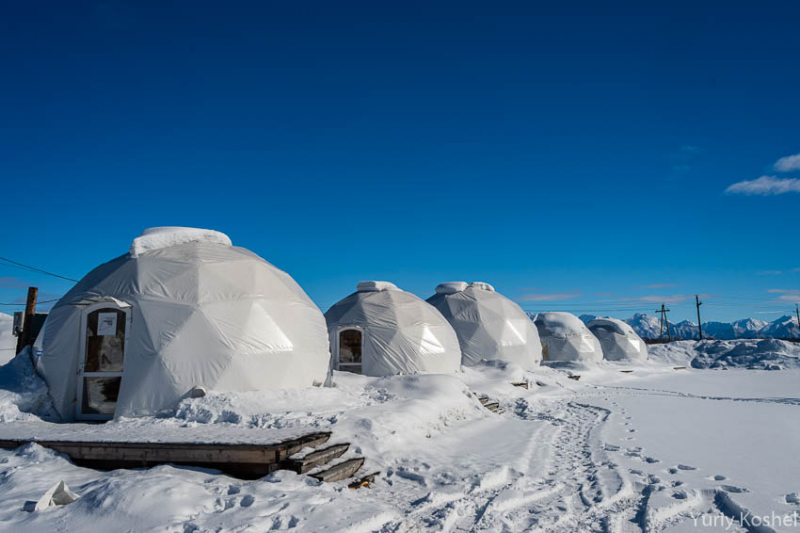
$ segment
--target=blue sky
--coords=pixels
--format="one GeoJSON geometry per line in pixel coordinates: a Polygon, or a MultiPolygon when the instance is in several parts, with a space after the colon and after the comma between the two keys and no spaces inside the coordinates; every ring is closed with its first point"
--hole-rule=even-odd
{"type": "MultiPolygon", "coordinates": [[[[441,280],[485,280],[530,310],[567,310],[625,317],[667,301],[675,319],[694,317],[693,294],[705,295],[704,319],[773,318],[791,311],[800,296],[800,255],[797,248],[800,158],[780,160],[800,153],[800,3],[796,2],[325,2],[5,2],[0,5],[0,102],[0,172],[7,209],[0,245],[1,256],[74,278],[124,252],[143,228],[164,224],[215,228],[293,275],[322,308],[349,294],[360,279],[387,279],[426,298],[441,280]]],[[[71,283],[0,264],[0,300],[15,303],[29,283],[39,285],[44,299],[62,294],[71,283]]]]}

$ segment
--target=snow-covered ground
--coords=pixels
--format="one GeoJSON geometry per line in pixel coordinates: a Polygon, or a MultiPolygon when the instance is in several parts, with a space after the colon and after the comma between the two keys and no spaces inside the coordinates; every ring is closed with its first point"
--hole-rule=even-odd
{"type": "Polygon", "coordinates": [[[451,375],[401,376],[382,379],[335,373],[335,388],[212,395],[180,403],[172,417],[125,419],[98,426],[54,424],[43,386],[22,355],[0,370],[0,439],[12,436],[107,439],[258,440],[321,430],[333,431],[332,443],[353,443],[346,457],[366,456],[363,472],[382,471],[372,487],[352,491],[343,483],[320,484],[309,477],[283,471],[257,481],[241,481],[210,470],[164,466],[149,469],[100,472],[75,466],[66,458],[32,443],[16,450],[0,450],[0,531],[258,531],[290,529],[301,531],[614,531],[758,531],[760,517],[771,519],[773,531],[792,531],[800,527],[800,520],[775,527],[773,516],[800,512],[800,480],[799,369],[788,363],[798,357],[789,343],[762,347],[784,352],[780,371],[754,370],[727,363],[722,370],[692,367],[692,361],[713,351],[694,342],[651,347],[652,361],[636,366],[606,363],[591,368],[571,369],[581,380],[568,379],[569,371],[544,368],[527,373],[513,366],[485,365],[451,375]],[[62,479],[80,498],[72,504],[29,513],[22,509],[62,479]],[[495,398],[506,411],[496,414],[483,408],[475,394],[495,398]],[[757,518],[745,527],[729,519],[748,509],[757,518]],[[531,384],[528,390],[510,385],[525,379],[531,384]]]}

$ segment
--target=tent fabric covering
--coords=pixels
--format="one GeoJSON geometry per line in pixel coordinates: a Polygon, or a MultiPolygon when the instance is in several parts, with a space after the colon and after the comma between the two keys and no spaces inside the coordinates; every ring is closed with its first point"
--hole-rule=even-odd
{"type": "Polygon", "coordinates": [[[56,408],[64,420],[72,420],[75,416],[79,379],[77,373],[84,355],[80,353],[82,312],[94,304],[124,305],[131,315],[125,349],[123,374],[114,416],[132,416],[153,414],[172,407],[196,386],[211,391],[243,391],[270,388],[299,388],[324,383],[328,375],[330,356],[326,327],[322,313],[292,278],[257,255],[243,248],[200,239],[141,251],[135,256],[126,254],[96,268],[79,281],[51,310],[42,337],[38,369],[48,384],[56,408]]]}
{"type": "MultiPolygon", "coordinates": [[[[362,282],[358,284],[362,289],[339,301],[325,313],[331,345],[337,346],[339,332],[355,326],[362,332],[361,372],[365,375],[374,376],[419,373],[448,373],[460,371],[461,355],[457,337],[451,326],[435,308],[413,294],[395,288],[387,290],[375,290],[367,288],[384,282],[362,282]]],[[[338,360],[334,358],[333,367],[338,369],[338,360]]]]}
{"type": "Polygon", "coordinates": [[[534,320],[546,353],[545,361],[550,362],[598,362],[602,360],[603,354],[601,346],[598,340],[583,323],[580,319],[570,313],[560,312],[538,313],[534,320]]]}
{"type": "Polygon", "coordinates": [[[588,323],[587,327],[600,342],[605,359],[613,361],[635,360],[639,361],[647,359],[648,353],[646,344],[635,332],[630,325],[620,320],[612,318],[596,318],[588,323]]]}
{"type": "Polygon", "coordinates": [[[542,347],[537,328],[523,310],[514,302],[495,291],[490,284],[476,282],[468,285],[464,282],[450,282],[437,286],[436,293],[426,301],[437,308],[452,326],[457,335],[462,353],[462,364],[470,366],[485,360],[498,360],[514,363],[525,369],[533,369],[542,361],[542,347]]]}

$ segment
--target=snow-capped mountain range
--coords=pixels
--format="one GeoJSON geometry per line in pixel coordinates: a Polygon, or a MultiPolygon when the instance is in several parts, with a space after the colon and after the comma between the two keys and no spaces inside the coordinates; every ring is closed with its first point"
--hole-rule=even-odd
{"type": "MultiPolygon", "coordinates": [[[[741,319],[730,323],[724,322],[707,322],[702,324],[703,333],[705,337],[727,340],[739,338],[795,338],[800,337],[800,329],[797,324],[796,318],[790,315],[785,315],[771,322],[750,318],[741,319]]],[[[638,313],[625,321],[642,337],[654,339],[660,337],[660,320],[656,316],[638,313]]],[[[687,320],[676,323],[670,322],[671,333],[673,338],[686,339],[695,339],[699,337],[697,324],[687,320]]],[[[595,317],[583,314],[580,318],[585,321],[590,320],[595,317]]]]}
{"type": "MultiPolygon", "coordinates": [[[[702,324],[703,333],[704,337],[725,340],[740,338],[799,338],[800,334],[796,317],[789,315],[785,315],[771,322],[750,318],[741,319],[730,323],[724,322],[706,322],[702,324]]],[[[638,313],[625,320],[642,338],[651,339],[660,338],[661,334],[660,318],[644,313],[638,313]]],[[[676,323],[670,322],[671,335],[673,339],[695,339],[699,337],[697,324],[687,320],[676,323]]],[[[585,323],[595,319],[596,315],[583,314],[579,318],[585,323]]],[[[668,334],[664,330],[664,338],[668,334]]]]}

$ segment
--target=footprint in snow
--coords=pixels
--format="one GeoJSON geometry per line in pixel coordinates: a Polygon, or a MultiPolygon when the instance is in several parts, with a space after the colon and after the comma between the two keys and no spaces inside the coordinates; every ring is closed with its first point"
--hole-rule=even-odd
{"type": "Polygon", "coordinates": [[[674,475],[679,473],[679,471],[678,469],[673,467],[668,469],[668,473],[672,474],[674,475]]]}
{"type": "Polygon", "coordinates": [[[726,476],[722,475],[715,475],[708,478],[709,479],[715,481],[723,481],[727,479],[726,476]]]}
{"type": "Polygon", "coordinates": [[[684,471],[690,471],[697,470],[697,468],[692,466],[681,464],[679,464],[678,466],[677,464],[677,468],[684,471]]]}
{"type": "Polygon", "coordinates": [[[620,450],[620,446],[611,444],[605,444],[605,450],[608,451],[613,451],[615,452],[620,450]]]}
{"type": "Polygon", "coordinates": [[[251,495],[245,495],[241,500],[240,505],[241,507],[245,507],[246,508],[252,506],[255,501],[255,497],[251,495]]]}
{"type": "Polygon", "coordinates": [[[787,504],[791,504],[800,505],[800,495],[796,492],[792,493],[790,493],[785,495],[785,501],[787,504]]]}
{"type": "Polygon", "coordinates": [[[745,488],[738,487],[730,485],[722,485],[721,487],[725,492],[732,493],[736,494],[749,492],[749,490],[745,488]]]}
{"type": "Polygon", "coordinates": [[[239,487],[234,485],[229,485],[227,493],[228,495],[232,495],[239,494],[241,490],[239,487]]]}
{"type": "Polygon", "coordinates": [[[661,460],[652,457],[645,457],[645,459],[644,459],[646,462],[652,464],[661,462],[659,461],[661,460]]]}

